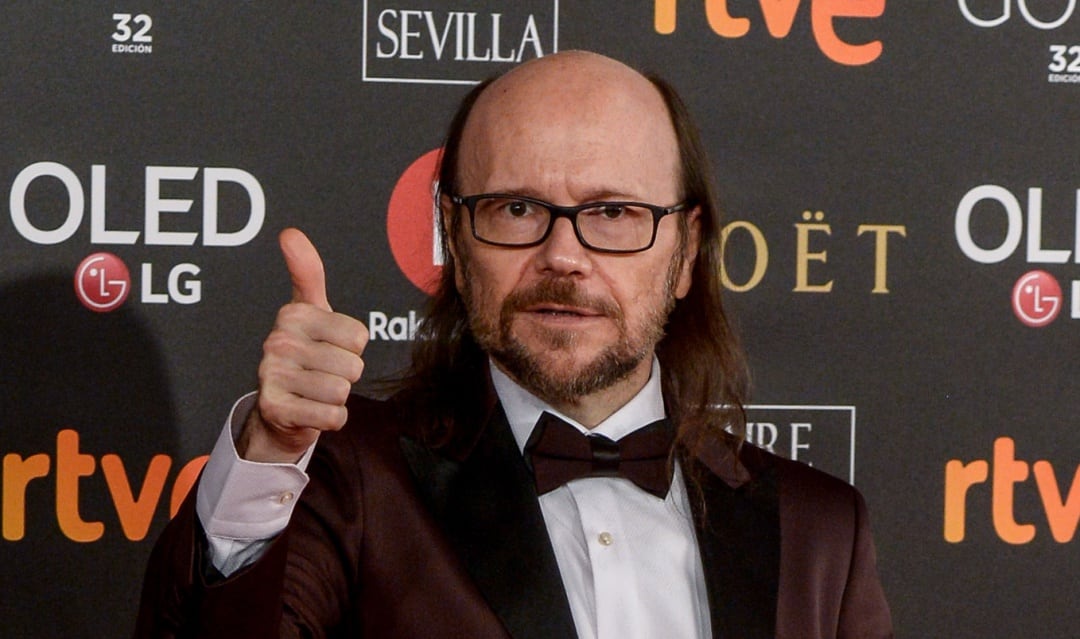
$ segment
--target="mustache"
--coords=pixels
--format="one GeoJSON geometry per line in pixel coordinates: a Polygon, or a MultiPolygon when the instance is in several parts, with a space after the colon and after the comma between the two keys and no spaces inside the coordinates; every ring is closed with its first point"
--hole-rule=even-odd
{"type": "Polygon", "coordinates": [[[537,305],[552,304],[578,308],[619,320],[622,318],[622,311],[615,303],[606,298],[587,294],[572,280],[560,278],[550,278],[539,281],[530,287],[512,292],[504,300],[502,314],[504,318],[508,318],[514,313],[526,310],[537,305]]]}

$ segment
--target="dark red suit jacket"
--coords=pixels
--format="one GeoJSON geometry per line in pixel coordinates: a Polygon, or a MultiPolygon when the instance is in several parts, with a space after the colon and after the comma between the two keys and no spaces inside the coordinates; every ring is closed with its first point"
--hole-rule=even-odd
{"type": "MultiPolygon", "coordinates": [[[[194,509],[194,492],[157,542],[146,574],[136,637],[297,637],[565,639],[577,635],[530,475],[497,402],[491,401],[473,434],[448,446],[428,447],[410,415],[413,407],[353,397],[348,405],[350,421],[341,432],[323,434],[308,470],[311,479],[287,528],[257,563],[223,581],[206,578],[201,554],[205,543],[194,509]]],[[[709,599],[713,635],[715,639],[865,637],[891,637],[890,615],[876,572],[874,550],[863,499],[851,486],[816,470],[746,445],[737,459],[720,445],[712,454],[681,461],[686,474],[701,477],[690,491],[709,599]]]]}

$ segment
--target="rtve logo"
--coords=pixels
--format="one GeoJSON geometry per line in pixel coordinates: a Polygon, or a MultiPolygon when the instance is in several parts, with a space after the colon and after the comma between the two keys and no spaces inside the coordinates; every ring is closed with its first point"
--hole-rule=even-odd
{"type": "Polygon", "coordinates": [[[1024,21],[1032,27],[1044,30],[1053,30],[1059,28],[1073,17],[1078,0],[1014,0],[958,0],[959,8],[966,21],[978,27],[993,28],[1009,22],[1012,17],[1012,8],[1014,3],[1024,21]],[[1035,12],[1030,8],[1036,6],[1035,12]]]}
{"type": "Polygon", "coordinates": [[[947,542],[958,543],[965,539],[966,532],[968,497],[973,488],[990,480],[992,520],[994,529],[999,538],[1010,544],[1027,544],[1037,536],[1036,523],[1021,523],[1016,520],[1015,503],[1017,485],[1025,482],[1033,474],[1050,533],[1057,543],[1067,543],[1073,540],[1080,520],[1080,464],[1076,469],[1066,496],[1062,494],[1065,482],[1059,482],[1057,473],[1051,461],[1041,460],[1030,463],[1016,458],[1016,442],[1010,437],[999,437],[994,442],[992,460],[978,459],[966,463],[958,459],[949,460],[945,467],[944,514],[944,536],[947,542]]]}
{"type": "MultiPolygon", "coordinates": [[[[194,458],[173,471],[173,458],[164,454],[154,455],[144,471],[129,467],[117,453],[108,453],[97,457],[80,451],[80,434],[71,428],[57,432],[54,456],[44,452],[25,455],[13,452],[4,455],[0,475],[2,521],[0,532],[4,541],[20,541],[27,534],[27,497],[39,494],[38,486],[29,486],[53,474],[55,486],[55,504],[56,522],[61,532],[70,540],[82,543],[95,542],[102,538],[106,529],[105,522],[83,519],[80,513],[82,479],[104,481],[117,515],[117,519],[124,536],[130,541],[140,541],[145,538],[163,498],[167,500],[170,518],[175,515],[208,459],[207,454],[194,458]],[[96,478],[98,463],[101,469],[101,479],[96,478]],[[172,490],[165,488],[171,476],[172,490]]],[[[30,532],[41,534],[40,527],[30,532]]]]}
{"type": "Polygon", "coordinates": [[[491,75],[496,69],[492,65],[509,65],[558,51],[558,0],[516,0],[512,3],[498,0],[459,0],[450,7],[434,0],[364,0],[364,13],[362,75],[364,81],[439,84],[474,84],[491,75]]]}
{"type": "MultiPolygon", "coordinates": [[[[834,19],[866,19],[879,18],[884,12],[887,0],[805,0],[809,6],[811,27],[816,42],[821,52],[832,61],[842,64],[855,66],[868,64],[878,59],[883,51],[883,43],[879,40],[858,44],[845,41],[835,32],[834,19]]],[[[740,38],[746,35],[757,21],[757,17],[731,15],[727,0],[705,0],[704,9],[709,26],[716,35],[730,39],[740,38]]],[[[788,36],[796,18],[802,0],[758,0],[761,20],[773,38],[782,39],[788,36]]],[[[657,33],[666,35],[675,32],[678,0],[654,0],[654,28],[657,33]]],[[[696,0],[691,6],[701,6],[696,0]]]]}

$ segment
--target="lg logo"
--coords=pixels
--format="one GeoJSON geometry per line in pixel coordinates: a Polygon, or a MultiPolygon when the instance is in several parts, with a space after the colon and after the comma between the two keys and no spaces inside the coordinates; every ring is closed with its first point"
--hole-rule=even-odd
{"type": "MultiPolygon", "coordinates": [[[[88,310],[103,313],[118,309],[128,298],[132,283],[129,269],[119,257],[106,251],[89,255],[77,266],[74,282],[76,296],[88,310]]],[[[202,282],[193,278],[201,272],[196,264],[182,263],[174,266],[169,270],[165,292],[155,291],[153,264],[144,262],[141,266],[141,302],[145,304],[166,304],[171,301],[180,304],[195,304],[201,301],[202,282]]]]}
{"type": "Polygon", "coordinates": [[[1014,313],[1021,322],[1027,326],[1034,328],[1040,328],[1049,324],[1057,318],[1062,306],[1062,291],[1058,282],[1052,275],[1040,270],[1036,270],[1023,275],[1016,283],[1012,292],[1012,300],[1014,313]]]}
{"type": "MultiPolygon", "coordinates": [[[[38,162],[21,170],[12,183],[8,200],[12,225],[23,238],[37,245],[55,245],[73,240],[89,217],[89,242],[93,245],[132,245],[188,247],[198,244],[207,247],[238,247],[254,240],[262,228],[266,214],[266,197],[258,180],[245,170],[228,167],[145,166],[142,226],[138,228],[119,228],[108,221],[105,165],[91,165],[88,188],[72,168],[53,162],[38,162]],[[238,228],[226,229],[221,217],[229,220],[228,226],[240,224],[238,228]],[[192,197],[164,197],[165,192],[192,197]],[[196,205],[196,194],[201,194],[201,207],[196,205]]],[[[82,305],[96,312],[114,311],[124,303],[133,288],[132,276],[124,262],[113,253],[95,252],[84,259],[75,270],[74,290],[82,305]]],[[[189,262],[173,263],[155,277],[155,263],[143,261],[139,274],[140,301],[145,304],[196,304],[202,300],[202,282],[197,279],[201,267],[189,262]]]]}
{"type": "MultiPolygon", "coordinates": [[[[1024,20],[1032,27],[1045,30],[1053,30],[1063,25],[1072,18],[1076,8],[1077,0],[1067,0],[1062,13],[1056,14],[1056,7],[1061,5],[1060,0],[1054,2],[1038,1],[1040,17],[1034,15],[1029,6],[1032,0],[1015,0],[1016,6],[1024,20]],[[1054,9],[1043,9],[1046,4],[1055,5],[1054,9]],[[1043,19],[1049,15],[1059,15],[1053,19],[1043,19]]],[[[997,27],[1011,20],[1013,0],[1002,0],[1000,14],[990,17],[980,17],[975,15],[969,6],[969,0],[958,0],[959,7],[966,20],[976,26],[986,28],[997,27]]]]}
{"type": "Polygon", "coordinates": [[[109,253],[95,253],[84,259],[77,268],[75,278],[75,292],[80,302],[89,309],[96,312],[108,312],[116,309],[127,299],[130,288],[131,280],[127,266],[117,257],[109,253]]]}

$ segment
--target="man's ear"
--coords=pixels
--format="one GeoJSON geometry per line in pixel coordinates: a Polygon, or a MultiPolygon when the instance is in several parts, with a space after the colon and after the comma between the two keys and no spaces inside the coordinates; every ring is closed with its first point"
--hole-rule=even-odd
{"type": "Polygon", "coordinates": [[[464,280],[463,265],[455,238],[459,235],[453,227],[458,222],[455,210],[455,205],[450,200],[449,196],[444,193],[439,193],[439,209],[441,221],[441,229],[443,236],[443,247],[449,252],[455,272],[455,285],[460,293],[464,280]]]}
{"type": "Polygon", "coordinates": [[[676,299],[683,299],[687,294],[692,282],[692,274],[700,246],[701,236],[701,207],[696,205],[693,209],[684,214],[685,234],[681,259],[681,264],[674,292],[676,299]]]}

